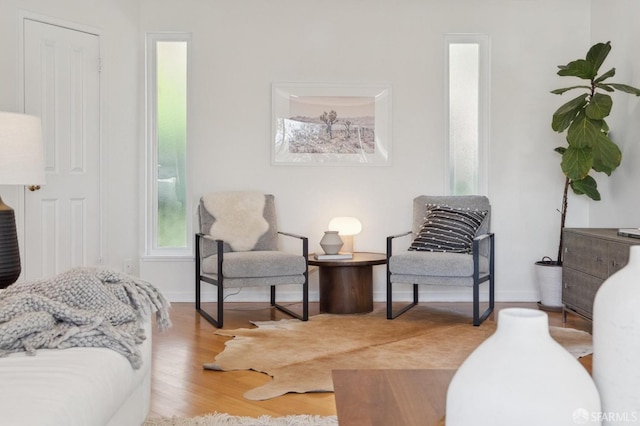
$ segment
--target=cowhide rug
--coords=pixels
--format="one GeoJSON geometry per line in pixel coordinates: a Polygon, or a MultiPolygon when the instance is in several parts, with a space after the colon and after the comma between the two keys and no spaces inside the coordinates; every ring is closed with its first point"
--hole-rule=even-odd
{"type": "MultiPolygon", "coordinates": [[[[394,320],[387,320],[383,308],[366,315],[339,315],[323,314],[311,317],[307,322],[291,319],[277,321],[255,322],[256,329],[218,330],[216,334],[235,337],[227,342],[224,351],[217,355],[213,363],[205,364],[204,369],[224,371],[241,370],[253,370],[267,374],[273,378],[269,383],[245,392],[244,397],[250,400],[265,400],[291,392],[299,393],[325,391],[333,391],[331,371],[337,369],[456,369],[475,348],[495,331],[496,323],[487,319],[480,327],[472,327],[470,317],[441,309],[425,306],[418,306],[394,320]]],[[[550,327],[551,335],[577,358],[592,353],[592,342],[590,333],[567,328],[550,327]]]]}

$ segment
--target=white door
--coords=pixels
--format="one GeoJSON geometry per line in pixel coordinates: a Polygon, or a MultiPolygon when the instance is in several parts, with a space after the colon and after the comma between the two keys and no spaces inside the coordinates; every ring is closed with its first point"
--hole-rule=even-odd
{"type": "Polygon", "coordinates": [[[23,263],[25,279],[32,280],[59,273],[75,266],[90,266],[101,264],[100,167],[100,43],[97,35],[32,20],[24,19],[24,113],[40,116],[42,120],[46,175],[47,182],[41,189],[33,192],[25,190],[25,246],[23,263]]]}

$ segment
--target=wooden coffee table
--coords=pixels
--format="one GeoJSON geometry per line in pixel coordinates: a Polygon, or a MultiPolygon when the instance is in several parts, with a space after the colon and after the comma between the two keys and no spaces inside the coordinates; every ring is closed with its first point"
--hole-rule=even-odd
{"type": "Polygon", "coordinates": [[[415,426],[444,426],[446,394],[450,382],[456,370],[451,369],[385,370],[365,370],[333,370],[332,374],[334,386],[337,415],[340,426],[383,426],[392,425],[415,426]]]}
{"type": "Polygon", "coordinates": [[[386,264],[386,253],[353,252],[353,259],[329,260],[316,260],[311,253],[308,264],[319,267],[320,313],[344,314],[367,313],[373,311],[373,291],[372,266],[386,264]]]}

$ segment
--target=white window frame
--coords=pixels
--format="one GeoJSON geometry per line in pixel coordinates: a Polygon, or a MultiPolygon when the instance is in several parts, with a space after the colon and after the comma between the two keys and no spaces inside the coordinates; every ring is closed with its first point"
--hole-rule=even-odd
{"type": "MultiPolygon", "coordinates": [[[[187,166],[186,181],[186,198],[187,202],[185,218],[186,222],[186,247],[162,248],[157,245],[157,232],[158,217],[157,213],[158,195],[158,166],[157,145],[158,141],[157,128],[157,54],[156,43],[161,42],[173,41],[187,43],[187,80],[191,74],[190,69],[191,33],[162,33],[147,33],[145,43],[146,58],[145,65],[146,88],[145,109],[146,134],[144,175],[145,181],[144,213],[143,217],[145,233],[145,259],[161,258],[165,259],[193,257],[193,225],[192,221],[193,209],[190,202],[191,198],[191,178],[187,166]]],[[[189,125],[187,121],[187,143],[185,159],[189,160],[189,125]]],[[[189,91],[189,82],[187,81],[187,94],[189,91]]],[[[187,98],[187,112],[189,102],[187,98]]]]}
{"type": "Polygon", "coordinates": [[[490,95],[491,91],[490,68],[490,60],[491,56],[490,47],[490,36],[485,34],[446,34],[445,39],[445,140],[447,145],[445,150],[444,185],[444,193],[449,195],[453,194],[452,181],[451,177],[453,148],[450,138],[450,96],[449,92],[450,74],[449,66],[450,62],[449,53],[451,44],[477,44],[479,48],[479,62],[478,67],[479,75],[478,90],[478,170],[476,194],[481,195],[488,195],[488,169],[490,122],[490,95]]]}

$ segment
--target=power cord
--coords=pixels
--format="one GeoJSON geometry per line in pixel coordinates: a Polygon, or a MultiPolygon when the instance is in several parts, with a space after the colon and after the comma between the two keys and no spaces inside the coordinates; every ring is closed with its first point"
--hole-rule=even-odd
{"type": "Polygon", "coordinates": [[[228,297],[236,295],[240,293],[242,289],[242,287],[241,287],[234,293],[230,293],[224,296],[223,301],[227,301],[226,300],[228,297]]]}

